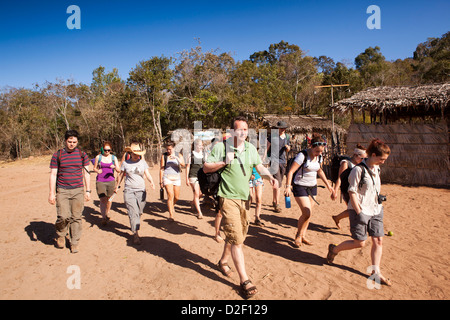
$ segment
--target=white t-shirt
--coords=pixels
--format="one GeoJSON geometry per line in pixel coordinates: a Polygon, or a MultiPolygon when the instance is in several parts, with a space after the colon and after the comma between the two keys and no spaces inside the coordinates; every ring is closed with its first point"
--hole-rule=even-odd
{"type": "MultiPolygon", "coordinates": [[[[319,159],[322,156],[316,157],[312,162],[308,154],[307,160],[303,167],[298,171],[296,175],[293,179],[294,181],[293,183],[298,185],[310,187],[317,185],[317,173],[320,168],[320,164],[319,159]]],[[[303,164],[305,157],[302,151],[295,157],[294,161],[301,166],[303,164]]]]}
{"type": "Polygon", "coordinates": [[[131,160],[127,160],[122,163],[121,170],[126,172],[125,183],[125,189],[130,190],[145,190],[145,182],[144,178],[145,170],[149,167],[145,160],[143,158],[137,162],[132,162],[131,160]]]}

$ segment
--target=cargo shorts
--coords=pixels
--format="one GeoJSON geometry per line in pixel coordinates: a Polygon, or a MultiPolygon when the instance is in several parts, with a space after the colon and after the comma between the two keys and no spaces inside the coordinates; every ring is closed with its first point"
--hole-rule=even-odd
{"type": "Polygon", "coordinates": [[[384,213],[382,208],[380,214],[372,216],[366,215],[363,213],[357,214],[355,210],[349,210],[350,229],[351,233],[351,237],[356,240],[367,240],[367,234],[372,237],[384,237],[384,228],[383,219],[384,213]]]}
{"type": "Polygon", "coordinates": [[[219,200],[219,204],[222,215],[222,221],[223,229],[225,236],[225,241],[230,244],[238,245],[243,243],[247,235],[249,226],[249,213],[248,213],[250,204],[248,200],[234,199],[221,198],[219,200]]]}

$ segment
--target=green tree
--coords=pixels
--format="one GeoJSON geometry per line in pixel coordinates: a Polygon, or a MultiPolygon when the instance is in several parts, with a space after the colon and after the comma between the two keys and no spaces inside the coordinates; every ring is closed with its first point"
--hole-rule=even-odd
{"type": "Polygon", "coordinates": [[[418,45],[413,56],[416,63],[414,66],[416,70],[416,75],[419,79],[420,82],[447,82],[450,78],[450,32],[446,32],[441,38],[430,38],[426,41],[418,45]]]}
{"type": "MultiPolygon", "coordinates": [[[[151,122],[153,136],[157,141],[160,154],[162,143],[162,136],[161,117],[167,114],[167,106],[171,95],[173,72],[171,68],[172,59],[162,56],[160,57],[154,57],[148,60],[142,61],[133,69],[129,72],[129,77],[127,82],[131,89],[136,92],[136,96],[140,101],[142,108],[142,121],[147,117],[151,122]]],[[[149,123],[143,122],[140,128],[144,133],[149,131],[148,129],[149,123]]],[[[152,145],[151,137],[147,135],[147,144],[152,145]]]]}

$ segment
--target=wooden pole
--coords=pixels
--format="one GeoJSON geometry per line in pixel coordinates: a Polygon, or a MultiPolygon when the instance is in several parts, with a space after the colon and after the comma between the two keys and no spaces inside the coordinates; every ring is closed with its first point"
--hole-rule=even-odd
{"type": "Polygon", "coordinates": [[[334,109],[333,107],[334,103],[333,88],[336,87],[345,87],[350,85],[348,84],[342,84],[338,85],[330,84],[331,85],[327,85],[315,86],[315,88],[331,88],[331,100],[332,118],[332,132],[331,134],[333,138],[334,130],[334,109]]]}

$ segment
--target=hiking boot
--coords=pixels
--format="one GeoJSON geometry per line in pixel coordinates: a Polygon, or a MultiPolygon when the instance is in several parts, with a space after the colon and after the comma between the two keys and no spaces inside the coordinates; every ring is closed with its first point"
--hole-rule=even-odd
{"type": "Polygon", "coordinates": [[[282,211],[280,205],[278,204],[273,203],[274,211],[278,213],[280,213],[282,211]]]}
{"type": "Polygon", "coordinates": [[[72,246],[71,244],[71,253],[72,253],[74,254],[79,252],[78,247],[78,245],[77,244],[73,244],[72,246]]]}
{"type": "Polygon", "coordinates": [[[55,247],[59,249],[63,249],[65,246],[65,237],[63,237],[59,236],[56,240],[55,245],[55,247]]]}

